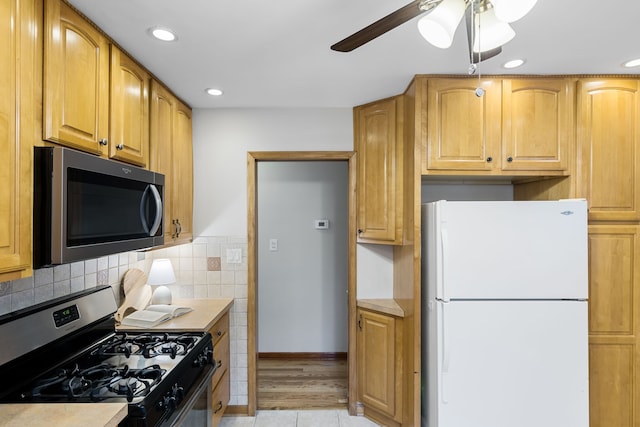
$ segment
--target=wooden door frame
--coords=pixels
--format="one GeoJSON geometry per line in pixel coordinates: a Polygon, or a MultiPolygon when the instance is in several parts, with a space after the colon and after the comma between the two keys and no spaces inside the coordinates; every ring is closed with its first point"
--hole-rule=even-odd
{"type": "Polygon", "coordinates": [[[247,414],[254,417],[257,407],[257,270],[257,194],[256,190],[257,182],[257,163],[261,161],[348,161],[348,169],[348,297],[348,410],[350,415],[355,415],[356,409],[356,277],[356,178],[357,171],[356,153],[352,151],[306,151],[302,152],[247,152],[247,203],[248,231],[247,262],[248,274],[247,315],[248,397],[247,414]]]}

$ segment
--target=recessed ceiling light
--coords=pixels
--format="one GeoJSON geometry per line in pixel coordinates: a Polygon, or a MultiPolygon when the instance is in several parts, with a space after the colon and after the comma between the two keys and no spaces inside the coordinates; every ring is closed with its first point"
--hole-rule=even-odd
{"type": "Polygon", "coordinates": [[[516,68],[524,64],[525,61],[522,59],[513,59],[515,60],[511,60],[503,64],[503,67],[509,69],[516,68]]]}
{"type": "Polygon", "coordinates": [[[177,37],[173,31],[167,28],[161,27],[153,27],[147,31],[155,38],[162,41],[173,41],[177,40],[177,37]]]}
{"type": "Polygon", "coordinates": [[[638,58],[636,59],[630,60],[624,63],[623,66],[628,68],[640,66],[640,58],[638,58]]]}
{"type": "Polygon", "coordinates": [[[208,88],[207,90],[206,88],[206,93],[212,96],[221,96],[223,93],[223,91],[219,89],[213,88],[208,88]]]}

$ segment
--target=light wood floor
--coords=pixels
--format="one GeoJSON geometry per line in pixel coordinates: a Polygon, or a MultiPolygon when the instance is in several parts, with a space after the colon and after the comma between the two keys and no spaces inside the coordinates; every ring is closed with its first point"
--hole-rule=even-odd
{"type": "Polygon", "coordinates": [[[283,358],[259,358],[257,369],[257,408],[261,410],[334,409],[347,409],[348,368],[346,359],[330,360],[283,358]]]}

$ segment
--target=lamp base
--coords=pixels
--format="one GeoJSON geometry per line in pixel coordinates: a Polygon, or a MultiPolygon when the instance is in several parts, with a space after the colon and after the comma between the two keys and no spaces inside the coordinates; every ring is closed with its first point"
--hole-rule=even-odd
{"type": "Polygon", "coordinates": [[[159,304],[170,305],[172,302],[172,296],[171,291],[168,287],[164,286],[158,286],[154,291],[152,297],[152,304],[159,304]]]}

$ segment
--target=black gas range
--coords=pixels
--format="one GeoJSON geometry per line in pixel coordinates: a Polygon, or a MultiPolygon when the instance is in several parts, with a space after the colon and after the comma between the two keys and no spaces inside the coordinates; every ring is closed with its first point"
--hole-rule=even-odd
{"type": "Polygon", "coordinates": [[[107,286],[70,295],[0,317],[0,370],[4,385],[0,392],[0,403],[13,403],[128,402],[128,415],[120,426],[178,426],[209,384],[215,370],[211,334],[204,332],[167,333],[142,332],[138,333],[116,333],[114,315],[117,308],[112,289],[107,286]]]}

